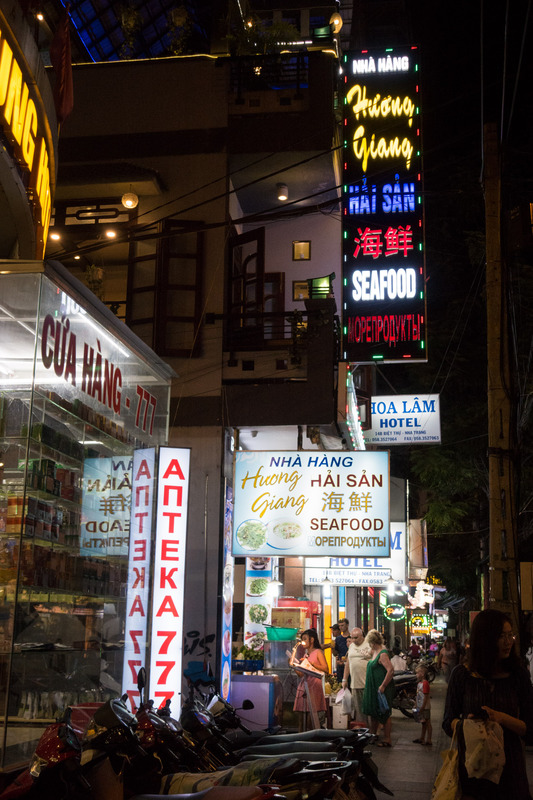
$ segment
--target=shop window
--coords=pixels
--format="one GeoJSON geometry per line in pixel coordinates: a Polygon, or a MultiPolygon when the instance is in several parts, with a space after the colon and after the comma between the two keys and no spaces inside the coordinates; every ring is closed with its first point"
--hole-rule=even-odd
{"type": "Polygon", "coordinates": [[[185,357],[199,356],[201,350],[200,329],[201,309],[201,287],[203,256],[203,235],[196,230],[199,224],[173,220],[165,220],[159,224],[158,239],[134,243],[131,248],[129,261],[128,280],[127,325],[161,356],[185,357]]]}

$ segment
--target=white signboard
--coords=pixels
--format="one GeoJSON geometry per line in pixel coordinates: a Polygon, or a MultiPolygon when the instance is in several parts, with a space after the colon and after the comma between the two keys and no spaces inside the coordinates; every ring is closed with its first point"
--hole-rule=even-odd
{"type": "Polygon", "coordinates": [[[389,456],[387,452],[306,451],[260,452],[239,451],[235,454],[233,555],[243,555],[389,557],[389,456]]]}
{"type": "Polygon", "coordinates": [[[305,585],[312,585],[321,584],[327,576],[331,584],[343,586],[382,586],[392,577],[396,582],[405,583],[406,575],[406,523],[390,523],[390,550],[391,554],[389,558],[351,558],[347,557],[306,559],[305,568],[305,585]]]}
{"type": "Polygon", "coordinates": [[[428,395],[398,395],[373,397],[371,404],[371,429],[364,432],[364,437],[367,444],[386,446],[393,445],[416,444],[431,444],[440,443],[441,439],[440,422],[440,406],[438,393],[428,395]]]}
{"type": "Polygon", "coordinates": [[[157,487],[156,538],[153,577],[150,677],[150,695],[154,700],[157,708],[163,706],[166,701],[181,693],[183,645],[183,606],[186,557],[187,517],[190,470],[190,449],[161,447],[159,454],[159,463],[157,487]]]}
{"type": "Polygon", "coordinates": [[[151,550],[152,516],[155,472],[155,448],[134,451],[133,463],[131,530],[128,570],[127,607],[125,631],[124,658],[122,686],[122,693],[127,693],[133,712],[139,704],[139,692],[137,686],[137,675],[140,668],[146,665],[147,616],[149,609],[150,564],[151,550]]]}
{"type": "Polygon", "coordinates": [[[117,456],[113,458],[84,458],[82,501],[82,511],[80,545],[80,554],[90,556],[119,556],[128,554],[130,526],[131,478],[132,463],[130,458],[117,456]]]}

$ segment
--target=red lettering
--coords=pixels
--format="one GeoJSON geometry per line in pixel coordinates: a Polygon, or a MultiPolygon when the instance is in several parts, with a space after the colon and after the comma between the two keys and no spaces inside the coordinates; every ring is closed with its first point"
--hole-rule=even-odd
{"type": "Polygon", "coordinates": [[[156,614],[156,617],[159,617],[166,613],[170,613],[175,617],[180,617],[173,601],[172,596],[166,595],[159,608],[156,614]]]}
{"type": "MultiPolygon", "coordinates": [[[[144,529],[143,524],[144,520],[143,518],[148,516],[148,512],[135,512],[134,517],[138,520],[139,528],[139,533],[144,533],[144,529]]],[[[139,560],[141,559],[136,559],[139,560]]]]}
{"type": "Polygon", "coordinates": [[[175,532],[174,525],[174,518],[177,517],[181,517],[181,512],[163,512],[161,516],[166,517],[172,518],[170,520],[169,529],[169,533],[173,533],[175,532]]]}
{"type": "Polygon", "coordinates": [[[174,691],[156,691],[153,693],[154,697],[154,701],[159,698],[162,698],[158,708],[163,708],[167,701],[171,701],[174,696],[174,691]]]}
{"type": "Polygon", "coordinates": [[[133,549],[134,553],[140,555],[134,555],[133,559],[134,561],[145,560],[146,558],[146,540],[135,540],[133,549]]]}
{"type": "Polygon", "coordinates": [[[177,475],[179,479],[184,480],[186,479],[182,471],[178,459],[172,459],[167,468],[163,476],[163,480],[165,480],[171,475],[177,475]]]}
{"type": "Polygon", "coordinates": [[[143,476],[149,479],[152,477],[150,473],[148,462],[144,458],[141,462],[137,475],[135,477],[135,481],[138,481],[141,476],[143,476]]]}
{"type": "Polygon", "coordinates": [[[137,682],[137,667],[141,667],[141,660],[132,660],[128,659],[128,665],[131,671],[132,675],[132,680],[134,684],[137,682]]]}
{"type": "Polygon", "coordinates": [[[140,502],[141,492],[145,493],[144,494],[144,504],[146,507],[149,503],[150,495],[149,488],[151,487],[144,485],[146,486],[136,486],[135,493],[135,506],[137,507],[141,504],[140,502]]]}
{"type": "Polygon", "coordinates": [[[157,631],[156,635],[160,637],[165,637],[164,641],[162,642],[158,652],[161,655],[167,655],[170,645],[177,634],[177,631],[157,631]]]}
{"type": "Polygon", "coordinates": [[[130,630],[129,633],[134,645],[134,654],[140,654],[141,652],[139,642],[139,638],[142,637],[143,632],[140,630],[130,630]]]}
{"type": "Polygon", "coordinates": [[[161,560],[179,560],[179,556],[170,554],[177,554],[179,551],[179,541],[167,540],[162,540],[161,545],[161,560]]]}
{"type": "Polygon", "coordinates": [[[173,574],[178,571],[177,567],[173,568],[167,573],[167,568],[161,567],[160,581],[159,588],[164,589],[166,582],[172,589],[178,589],[172,577],[173,574]]]}
{"type": "Polygon", "coordinates": [[[145,615],[144,609],[139,595],[136,595],[133,601],[129,614],[130,618],[134,613],[140,613],[140,615],[144,617],[145,615]]]}
{"type": "Polygon", "coordinates": [[[145,588],[145,567],[138,568],[133,566],[133,573],[137,576],[132,586],[132,590],[137,588],[140,583],[140,588],[145,588]]]}
{"type": "Polygon", "coordinates": [[[130,703],[132,713],[135,713],[137,709],[137,705],[136,700],[140,700],[140,693],[138,690],[128,689],[127,692],[130,703]]]}
{"type": "Polygon", "coordinates": [[[168,676],[171,671],[176,665],[176,661],[156,661],[156,666],[164,668],[161,673],[157,681],[158,685],[162,684],[166,684],[168,676]]]}
{"type": "Polygon", "coordinates": [[[176,492],[176,498],[175,505],[179,507],[182,503],[183,487],[181,486],[173,486],[168,485],[164,486],[163,499],[163,505],[170,505],[170,492],[172,491],[176,492]]]}

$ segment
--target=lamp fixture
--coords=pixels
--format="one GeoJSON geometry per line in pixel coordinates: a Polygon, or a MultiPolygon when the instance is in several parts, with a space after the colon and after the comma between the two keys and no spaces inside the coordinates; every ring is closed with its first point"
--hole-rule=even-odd
{"type": "Polygon", "coordinates": [[[287,201],[288,199],[288,189],[287,185],[282,183],[278,183],[276,187],[277,189],[277,197],[279,201],[287,201]]]}
{"type": "Polygon", "coordinates": [[[343,25],[343,20],[341,16],[338,12],[334,12],[331,16],[329,24],[332,28],[334,34],[339,34],[343,25]]]}
{"type": "Polygon", "coordinates": [[[139,199],[136,193],[130,187],[130,191],[123,194],[121,201],[123,206],[128,209],[132,209],[137,207],[139,199]]]}

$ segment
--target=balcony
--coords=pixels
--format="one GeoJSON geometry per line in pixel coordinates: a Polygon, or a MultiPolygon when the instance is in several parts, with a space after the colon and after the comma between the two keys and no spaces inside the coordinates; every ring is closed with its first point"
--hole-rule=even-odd
{"type": "Polygon", "coordinates": [[[326,424],[335,419],[336,407],[334,372],[338,361],[339,345],[339,326],[334,299],[329,298],[307,300],[305,312],[258,314],[254,317],[240,318],[234,315],[227,323],[224,351],[223,384],[228,418],[234,426],[261,425],[326,424]]]}

